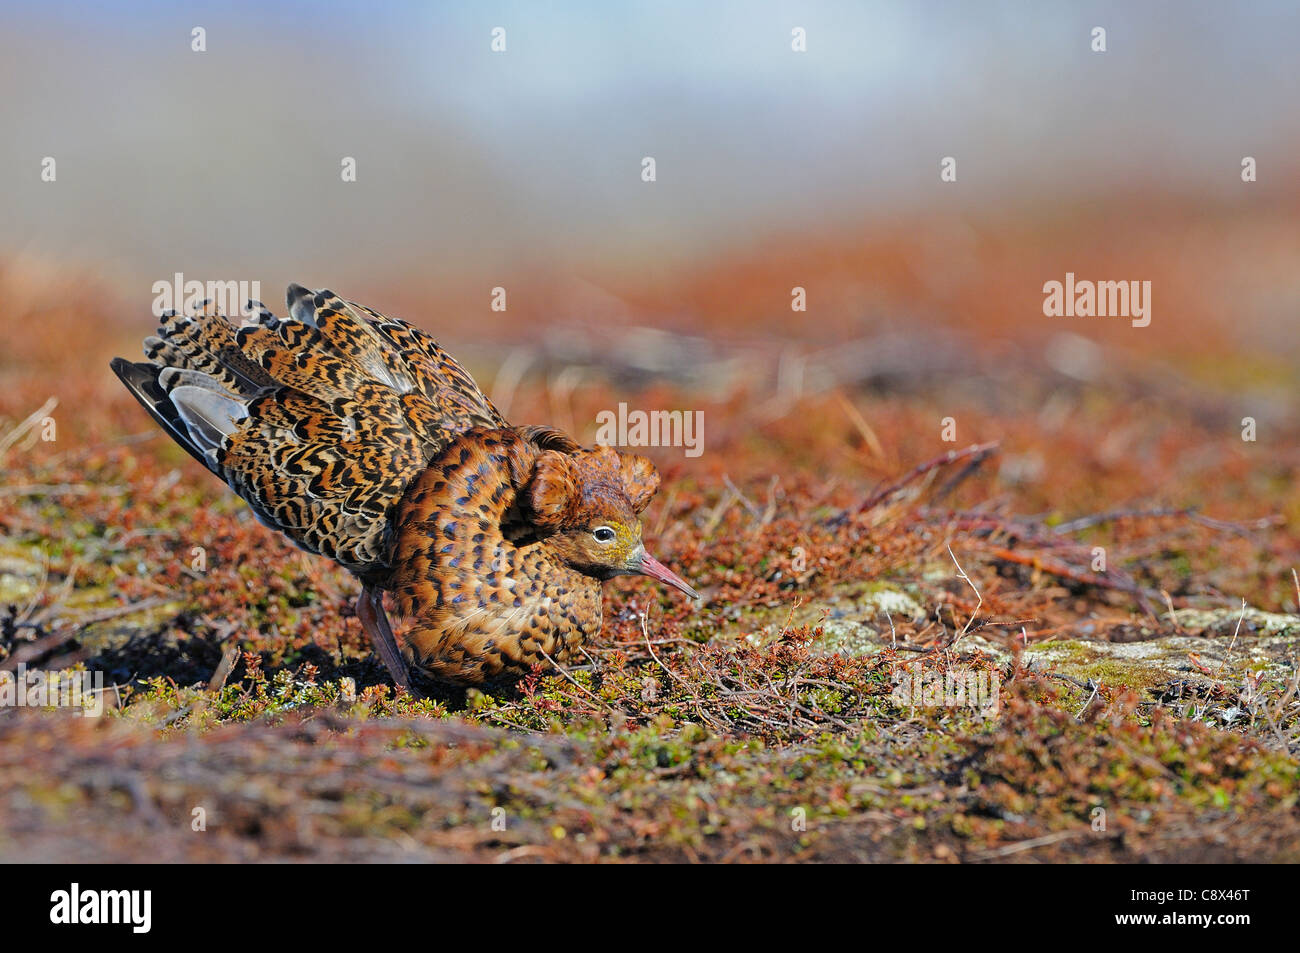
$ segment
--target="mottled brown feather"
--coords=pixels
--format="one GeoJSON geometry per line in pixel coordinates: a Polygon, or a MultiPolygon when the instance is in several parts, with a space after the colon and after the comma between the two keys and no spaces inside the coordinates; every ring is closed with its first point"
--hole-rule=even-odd
{"type": "Polygon", "coordinates": [[[322,291],[290,286],[287,319],[251,302],[252,320],[237,329],[207,306],[192,315],[168,315],[144,347],[149,364],[113,361],[118,376],[170,434],[246,500],[260,520],[313,552],[335,559],[372,587],[391,590],[408,627],[405,652],[420,670],[433,678],[465,684],[515,677],[548,659],[564,662],[601,627],[601,579],[632,569],[641,553],[639,515],[656,491],[659,475],[645,458],[621,456],[608,448],[583,449],[567,435],[547,427],[510,427],[467,372],[428,335],[408,324],[322,291]],[[607,522],[619,535],[593,555],[590,528],[607,522]]]}

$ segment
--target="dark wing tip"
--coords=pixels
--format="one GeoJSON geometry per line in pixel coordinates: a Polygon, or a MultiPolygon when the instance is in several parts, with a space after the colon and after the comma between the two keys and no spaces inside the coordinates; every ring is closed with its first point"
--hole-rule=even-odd
{"type": "Polygon", "coordinates": [[[144,393],[152,398],[156,395],[152,390],[157,387],[157,375],[159,368],[153,364],[141,362],[133,362],[120,357],[115,357],[110,361],[110,366],[118,378],[134,393],[138,395],[144,393]]]}
{"type": "Polygon", "coordinates": [[[143,362],[132,362],[116,356],[110,363],[110,367],[130,392],[155,421],[177,443],[199,462],[218,475],[222,476],[194,444],[182,420],[158,380],[160,368],[154,364],[143,362]]]}

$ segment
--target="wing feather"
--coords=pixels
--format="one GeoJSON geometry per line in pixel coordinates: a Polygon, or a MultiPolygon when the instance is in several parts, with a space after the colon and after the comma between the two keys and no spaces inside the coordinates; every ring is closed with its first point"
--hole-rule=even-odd
{"type": "Polygon", "coordinates": [[[258,302],[249,302],[254,317],[238,329],[207,305],[192,315],[165,314],[157,333],[145,340],[146,363],[114,359],[113,369],[145,408],[173,438],[247,501],[261,522],[284,533],[305,549],[331,557],[361,575],[386,571],[390,512],[412,480],[457,436],[476,427],[508,426],[470,375],[432,337],[408,324],[322,291],[291,285],[287,294],[288,318],[278,318],[258,302]]]}

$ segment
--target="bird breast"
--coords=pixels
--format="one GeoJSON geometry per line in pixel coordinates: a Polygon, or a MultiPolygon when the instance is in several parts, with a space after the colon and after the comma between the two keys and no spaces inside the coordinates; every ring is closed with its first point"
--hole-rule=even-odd
{"type": "Polygon", "coordinates": [[[414,482],[399,503],[393,521],[390,588],[402,616],[412,621],[404,639],[413,662],[431,676],[454,682],[473,682],[526,673],[533,664],[570,659],[584,640],[598,632],[601,624],[600,582],[562,564],[520,512],[513,474],[528,473],[538,449],[511,430],[471,430],[449,445],[414,482]]]}

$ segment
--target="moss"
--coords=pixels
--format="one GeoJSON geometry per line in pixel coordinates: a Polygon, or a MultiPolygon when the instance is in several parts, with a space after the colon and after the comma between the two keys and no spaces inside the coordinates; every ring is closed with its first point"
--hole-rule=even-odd
{"type": "MultiPolygon", "coordinates": [[[[950,860],[1297,860],[1297,706],[1286,694],[1297,663],[1292,565],[1300,565],[1300,508],[1286,461],[1263,461],[1233,433],[1206,434],[1180,400],[1145,407],[1139,421],[1122,389],[1088,388],[1063,416],[1044,411],[1056,388],[1027,370],[995,408],[972,407],[962,426],[1041,461],[1042,473],[938,468],[864,510],[864,499],[936,453],[933,423],[967,393],[930,380],[923,395],[882,394],[869,417],[888,459],[865,447],[837,398],[813,394],[779,417],[748,398],[708,405],[718,443],[704,461],[670,469],[646,526],[656,552],[707,596],[698,607],[641,579],[609,584],[604,629],[580,667],[532,674],[514,689],[436,691],[420,699],[393,690],[351,611],[355,580],[261,528],[243,505],[166,441],[113,443],[143,425],[127,394],[68,373],[57,357],[38,354],[0,398],[5,425],[46,400],[50,378],[83,390],[61,431],[72,446],[5,458],[16,483],[81,486],[77,494],[7,494],[0,509],[0,657],[102,671],[117,688],[104,719],[25,709],[0,717],[0,860],[19,857],[34,844],[102,845],[107,859],[950,860]],[[900,668],[917,662],[930,671],[973,670],[1000,677],[997,711],[902,703],[893,695],[900,668]],[[1067,524],[1081,516],[1133,505],[1134,486],[1153,486],[1226,522],[1279,513],[1287,522],[1231,533],[1182,516],[1102,519],[1076,533],[1067,524]],[[1150,614],[1129,589],[1090,570],[1093,545],[1144,591],[1150,614]],[[191,837],[190,811],[206,804],[217,837],[191,837]],[[1218,592],[1251,600],[1241,628],[1218,592]],[[733,502],[722,467],[751,504],[733,502]],[[1024,843],[1063,831],[1070,836],[1028,849],[1024,843]],[[1117,451],[1119,436],[1143,447],[1141,455],[1117,451]],[[94,615],[140,605],[147,608],[93,621],[94,615]],[[1176,602],[1176,620],[1162,606],[1161,588],[1176,602]],[[957,576],[949,546],[970,578],[957,576]]],[[[575,418],[628,394],[594,380],[572,396],[575,418]]],[[[30,315],[33,324],[96,335],[106,352],[122,344],[62,313],[30,315]]],[[[641,396],[663,406],[695,406],[692,395],[667,386],[641,396]]],[[[39,350],[43,334],[16,343],[39,350]]]]}

